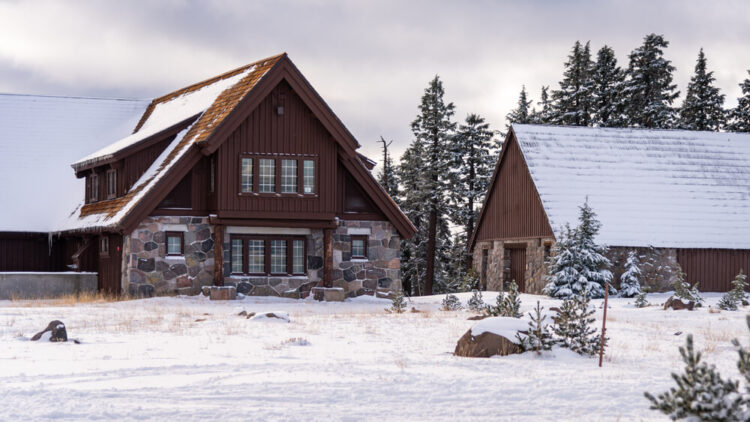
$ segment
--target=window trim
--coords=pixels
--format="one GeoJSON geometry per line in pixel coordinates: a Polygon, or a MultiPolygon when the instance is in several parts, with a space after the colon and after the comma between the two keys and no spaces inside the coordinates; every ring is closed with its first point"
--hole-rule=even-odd
{"type": "Polygon", "coordinates": [[[353,259],[368,259],[368,241],[369,235],[350,235],[350,244],[351,248],[350,249],[352,254],[351,257],[353,259]],[[363,247],[364,255],[354,255],[353,248],[353,244],[355,240],[363,240],[363,247]]]}
{"type": "Polygon", "coordinates": [[[270,197],[281,198],[317,198],[319,189],[319,158],[317,155],[297,154],[269,154],[245,153],[239,155],[237,161],[237,171],[236,175],[237,185],[236,190],[238,196],[270,197]],[[282,160],[295,160],[297,164],[296,192],[281,192],[282,178],[282,160]],[[274,192],[260,192],[260,159],[269,159],[274,160],[274,192]],[[252,191],[248,192],[242,192],[242,160],[248,158],[253,160],[252,191]],[[314,165],[313,186],[313,193],[304,193],[304,160],[313,161],[314,165]]]}
{"type": "Polygon", "coordinates": [[[244,276],[260,276],[264,277],[271,276],[307,276],[307,254],[308,250],[306,236],[302,235],[264,235],[242,234],[230,234],[230,271],[231,275],[244,276]],[[249,273],[249,240],[260,240],[264,241],[264,273],[249,273]],[[286,241],[286,272],[280,273],[275,273],[271,272],[272,265],[271,260],[271,240],[282,240],[286,241]],[[294,240],[299,240],[303,241],[303,272],[299,273],[294,273],[293,257],[293,248],[294,240]],[[231,249],[232,242],[237,239],[242,240],[242,272],[238,273],[233,271],[234,258],[231,249]]]}
{"type": "Polygon", "coordinates": [[[93,173],[88,177],[90,178],[89,191],[88,195],[89,203],[97,202],[99,199],[99,177],[97,173],[93,173]]]}
{"type": "Polygon", "coordinates": [[[107,199],[112,199],[117,197],[117,169],[110,169],[106,171],[106,190],[107,196],[106,194],[107,199]]]}
{"type": "Polygon", "coordinates": [[[184,232],[169,231],[165,231],[165,252],[166,256],[184,256],[184,232]],[[180,237],[180,253],[176,254],[172,253],[169,253],[169,237],[180,237]]]}

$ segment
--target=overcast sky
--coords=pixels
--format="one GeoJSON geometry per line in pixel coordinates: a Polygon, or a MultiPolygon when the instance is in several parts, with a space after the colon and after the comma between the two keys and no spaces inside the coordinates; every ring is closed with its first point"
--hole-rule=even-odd
{"type": "Polygon", "coordinates": [[[180,1],[0,2],[0,92],[107,97],[151,98],[255,60],[285,51],[363,146],[361,152],[378,159],[378,136],[394,139],[397,156],[411,140],[410,122],[414,119],[421,94],[430,79],[437,73],[444,81],[447,101],[456,103],[458,121],[472,111],[484,115],[495,129],[503,129],[507,112],[514,106],[523,83],[537,102],[541,85],[557,86],[567,54],[575,40],[591,41],[593,53],[606,43],[615,49],[620,65],[627,66],[627,55],[650,32],[662,33],[671,44],[665,55],[677,67],[676,80],[683,95],[699,50],[702,46],[729,106],[734,106],[740,91],[738,85],[750,68],[750,2],[744,1],[463,1],[449,2],[427,1],[234,1],[200,2],[180,1]]]}

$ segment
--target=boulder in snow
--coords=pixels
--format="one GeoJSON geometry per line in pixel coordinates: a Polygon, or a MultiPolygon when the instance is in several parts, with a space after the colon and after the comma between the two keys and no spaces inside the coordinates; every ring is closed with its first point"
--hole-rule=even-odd
{"type": "Polygon", "coordinates": [[[489,357],[497,355],[503,356],[511,354],[523,353],[523,351],[515,335],[520,331],[525,331],[528,327],[527,321],[521,319],[506,317],[491,317],[482,320],[464,334],[458,341],[454,354],[455,356],[468,357],[489,357]]]}
{"type": "Polygon", "coordinates": [[[210,291],[210,300],[235,300],[237,297],[237,291],[236,287],[232,286],[211,286],[210,291]]]}
{"type": "Polygon", "coordinates": [[[58,320],[55,320],[50,322],[46,328],[42,331],[34,335],[31,339],[31,341],[43,340],[47,339],[52,342],[67,342],[67,334],[65,324],[58,320]]]}
{"type": "Polygon", "coordinates": [[[664,310],[671,308],[675,310],[684,310],[682,309],[693,310],[695,306],[694,301],[690,301],[686,303],[679,299],[673,296],[669,296],[671,297],[665,302],[664,306],[664,310]]]}
{"type": "Polygon", "coordinates": [[[252,313],[252,316],[248,315],[248,319],[255,321],[267,321],[290,322],[290,318],[287,312],[274,311],[276,312],[269,312],[256,314],[252,313]]]}

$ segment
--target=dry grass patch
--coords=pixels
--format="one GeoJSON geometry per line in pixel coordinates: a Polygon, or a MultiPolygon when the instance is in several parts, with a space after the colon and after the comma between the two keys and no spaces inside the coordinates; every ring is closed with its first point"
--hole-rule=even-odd
{"type": "Polygon", "coordinates": [[[70,294],[53,298],[23,299],[16,297],[12,297],[10,306],[17,307],[36,307],[59,306],[75,306],[81,304],[87,304],[108,303],[132,300],[137,299],[127,294],[115,295],[100,292],[80,292],[75,294],[70,294]]]}

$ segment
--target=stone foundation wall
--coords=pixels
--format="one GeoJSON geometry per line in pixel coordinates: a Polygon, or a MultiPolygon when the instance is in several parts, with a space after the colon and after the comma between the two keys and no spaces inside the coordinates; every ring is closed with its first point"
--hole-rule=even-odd
{"type": "Polygon", "coordinates": [[[202,286],[213,285],[214,257],[214,238],[213,229],[206,217],[150,216],[143,220],[135,230],[124,238],[123,247],[123,290],[134,295],[198,294],[202,286]],[[166,256],[165,231],[173,231],[184,232],[184,250],[182,256],[166,256]]]}
{"type": "Polygon", "coordinates": [[[339,220],[339,227],[333,232],[333,287],[340,287],[344,289],[348,297],[363,295],[375,295],[377,291],[384,295],[390,292],[396,292],[402,289],[400,266],[400,247],[401,239],[395,228],[388,221],[363,221],[339,220]],[[368,235],[367,259],[351,259],[351,235],[368,235]]]}

